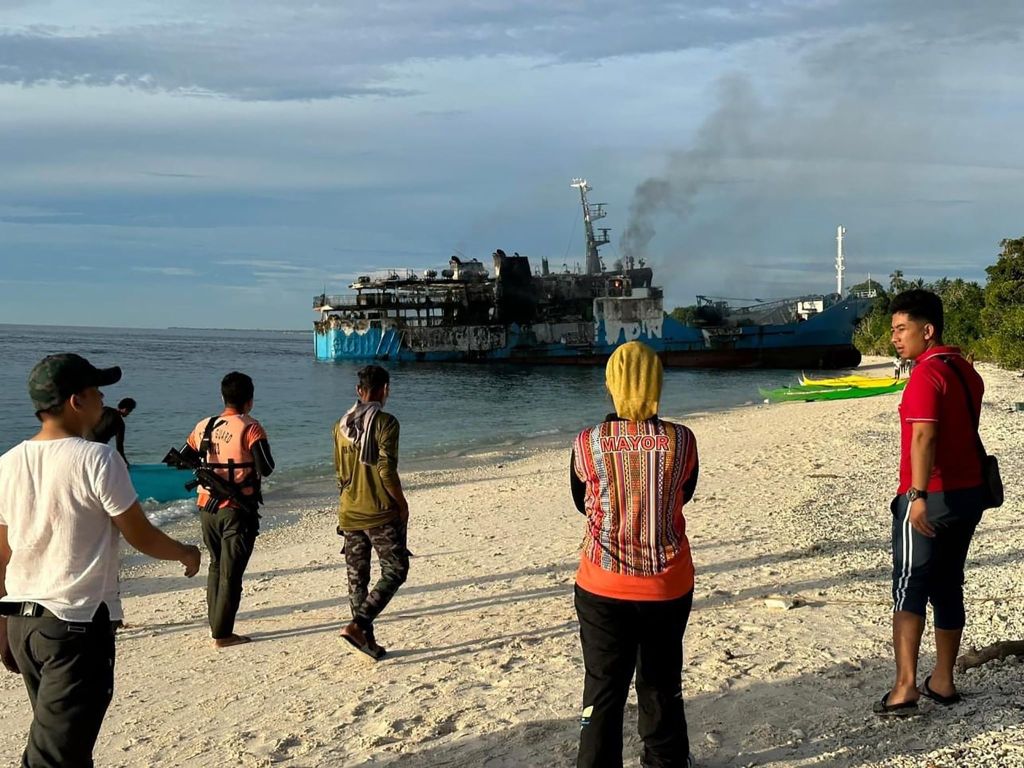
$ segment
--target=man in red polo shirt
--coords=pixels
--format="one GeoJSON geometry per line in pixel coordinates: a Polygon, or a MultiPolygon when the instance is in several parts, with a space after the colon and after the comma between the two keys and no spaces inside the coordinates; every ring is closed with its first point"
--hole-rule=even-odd
{"type": "Polygon", "coordinates": [[[896,682],[874,707],[876,715],[903,716],[916,714],[918,698],[923,695],[942,705],[956,704],[960,699],[952,678],[965,620],[963,594],[964,566],[972,536],[985,507],[980,456],[976,448],[977,415],[980,411],[985,384],[957,347],[942,345],[943,309],[940,297],[928,291],[912,290],[897,295],[892,303],[892,342],[901,359],[916,361],[900,402],[901,446],[898,496],[892,501],[893,599],[893,641],[896,664],[896,682]],[[933,607],[937,659],[933,673],[917,688],[917,663],[928,601],[933,607]]]}

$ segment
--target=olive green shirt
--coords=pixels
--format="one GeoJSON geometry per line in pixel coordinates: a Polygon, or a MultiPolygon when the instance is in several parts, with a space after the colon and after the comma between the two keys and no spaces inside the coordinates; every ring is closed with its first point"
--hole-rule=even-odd
{"type": "Polygon", "coordinates": [[[372,427],[378,448],[378,461],[372,466],[359,463],[359,449],[340,432],[340,421],[334,425],[334,460],[340,495],[338,527],[342,530],[365,530],[389,523],[398,518],[399,512],[395,502],[386,489],[386,484],[395,487],[400,483],[398,474],[399,422],[391,414],[380,411],[374,419],[372,427]]]}

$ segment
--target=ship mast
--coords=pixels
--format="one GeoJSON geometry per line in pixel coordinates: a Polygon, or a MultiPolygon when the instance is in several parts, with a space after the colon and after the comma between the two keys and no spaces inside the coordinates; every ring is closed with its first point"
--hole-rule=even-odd
{"type": "Polygon", "coordinates": [[[599,274],[603,271],[598,248],[610,242],[609,228],[598,228],[597,232],[601,233],[596,236],[593,222],[606,216],[605,203],[589,204],[586,193],[593,189],[584,178],[574,178],[570,186],[579,189],[583,211],[586,241],[586,274],[591,275],[599,274]]]}
{"type": "Polygon", "coordinates": [[[835,263],[837,279],[837,292],[841,297],[843,293],[843,285],[845,270],[845,264],[843,244],[843,239],[846,232],[845,227],[841,226],[837,226],[837,254],[835,263]]]}

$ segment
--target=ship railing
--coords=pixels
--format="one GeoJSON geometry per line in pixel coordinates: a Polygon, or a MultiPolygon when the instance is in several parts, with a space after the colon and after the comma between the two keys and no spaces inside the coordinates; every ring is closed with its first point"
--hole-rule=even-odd
{"type": "Polygon", "coordinates": [[[357,308],[357,294],[330,295],[322,294],[314,297],[312,305],[314,310],[319,310],[326,307],[335,308],[357,308]]]}
{"type": "Polygon", "coordinates": [[[355,294],[333,295],[321,294],[313,298],[313,309],[319,311],[341,310],[390,309],[423,309],[464,306],[467,302],[466,293],[460,290],[450,290],[443,292],[398,293],[391,291],[366,291],[355,294]]]}
{"type": "Polygon", "coordinates": [[[358,310],[370,308],[384,308],[401,306],[403,302],[398,300],[393,294],[386,292],[368,292],[352,294],[326,295],[315,296],[313,300],[313,310],[358,310]]]}

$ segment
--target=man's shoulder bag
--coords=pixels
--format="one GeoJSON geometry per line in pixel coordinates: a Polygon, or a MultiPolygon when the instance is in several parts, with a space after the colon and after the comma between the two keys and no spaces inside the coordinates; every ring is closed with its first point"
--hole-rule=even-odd
{"type": "Polygon", "coordinates": [[[957,367],[949,358],[945,356],[941,358],[950,368],[959,381],[965,394],[967,407],[975,427],[976,446],[981,464],[982,476],[982,489],[985,499],[985,509],[996,508],[1002,505],[1004,500],[1004,491],[997,458],[988,454],[984,447],[980,434],[980,414],[975,412],[970,390],[964,377],[957,367]]]}

